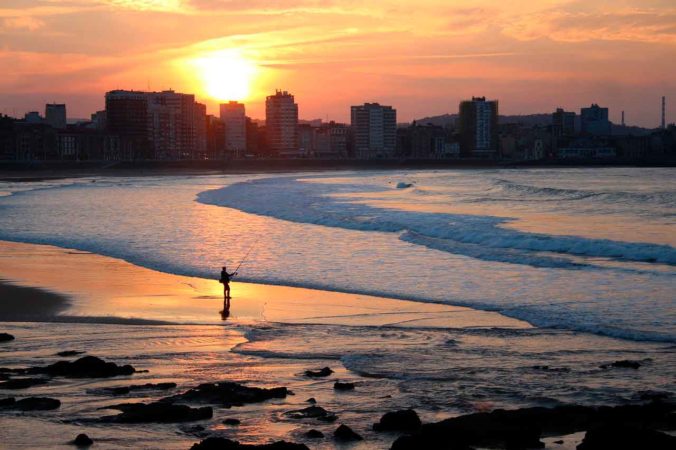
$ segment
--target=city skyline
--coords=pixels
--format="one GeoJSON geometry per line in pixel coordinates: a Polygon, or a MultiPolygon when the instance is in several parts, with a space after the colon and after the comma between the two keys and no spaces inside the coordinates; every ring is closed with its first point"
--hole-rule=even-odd
{"type": "MultiPolygon", "coordinates": [[[[93,121],[95,116],[105,111],[106,107],[105,97],[109,94],[115,92],[125,92],[143,94],[175,94],[192,96],[199,104],[205,104],[193,93],[179,92],[173,89],[159,90],[114,89],[103,94],[104,101],[101,109],[85,113],[81,116],[75,116],[69,112],[67,118],[67,124],[72,125],[93,121]]],[[[606,106],[607,119],[611,124],[625,127],[635,127],[647,129],[660,129],[675,123],[669,117],[666,97],[662,96],[659,103],[660,111],[659,123],[654,126],[642,126],[625,120],[625,110],[616,113],[606,106]],[[612,116],[619,116],[620,121],[614,121],[612,116]]],[[[223,108],[229,106],[237,106],[246,109],[245,119],[261,124],[266,124],[266,110],[262,111],[262,117],[254,117],[249,114],[249,104],[243,101],[232,100],[218,101],[212,109],[206,108],[205,115],[218,118],[223,122],[223,108]]],[[[38,120],[50,123],[46,112],[50,107],[59,106],[65,107],[68,103],[58,103],[53,102],[44,102],[36,108],[27,110],[20,115],[17,110],[9,113],[0,110],[0,116],[4,115],[18,120],[25,119],[34,121],[38,120]]],[[[397,126],[410,124],[423,119],[434,119],[446,116],[459,117],[462,106],[468,99],[461,99],[456,107],[447,111],[437,114],[427,114],[407,120],[396,120],[397,126]]],[[[348,112],[347,117],[343,120],[328,116],[322,117],[302,117],[298,114],[298,123],[331,122],[346,124],[351,123],[351,115],[350,111],[355,105],[346,105],[348,112]]],[[[545,111],[517,114],[503,113],[502,108],[499,117],[505,117],[550,116],[554,112],[560,111],[567,112],[567,108],[557,107],[549,111],[545,111]]],[[[583,113],[585,109],[598,107],[598,103],[588,103],[571,107],[571,113],[575,115],[583,113]]],[[[290,93],[285,90],[275,89],[275,93],[290,93]]],[[[377,101],[370,102],[366,101],[364,104],[372,103],[378,105],[377,101]]],[[[497,102],[498,98],[487,99],[497,102]]],[[[481,97],[469,96],[473,99],[481,97]]],[[[448,107],[453,108],[453,104],[448,107]]],[[[269,99],[270,95],[265,96],[269,99]]]]}
{"type": "MultiPolygon", "coordinates": [[[[571,111],[594,102],[609,107],[611,120],[619,124],[624,110],[627,123],[647,127],[660,126],[660,97],[676,98],[676,62],[674,58],[676,9],[664,0],[639,1],[601,2],[549,1],[539,5],[509,4],[493,1],[465,2],[422,1],[413,10],[406,1],[370,2],[368,6],[350,1],[321,2],[305,0],[282,2],[221,2],[214,0],[92,1],[8,0],[0,10],[1,64],[9,68],[0,82],[0,113],[21,116],[50,102],[68,104],[70,117],[84,117],[103,108],[102,92],[118,89],[193,92],[212,114],[218,114],[218,104],[228,100],[243,100],[251,117],[264,117],[265,97],[279,88],[295,93],[302,118],[329,118],[348,123],[350,105],[376,101],[397,106],[400,122],[454,111],[461,100],[477,95],[500,99],[502,114],[546,113],[558,107],[571,111]]],[[[667,105],[667,122],[674,122],[667,105]]]]}

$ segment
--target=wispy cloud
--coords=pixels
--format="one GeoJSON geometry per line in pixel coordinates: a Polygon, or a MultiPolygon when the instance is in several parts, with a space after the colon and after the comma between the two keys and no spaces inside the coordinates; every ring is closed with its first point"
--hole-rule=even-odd
{"type": "Polygon", "coordinates": [[[544,38],[562,42],[582,42],[594,40],[617,41],[627,41],[672,44],[676,43],[676,8],[658,10],[654,9],[628,8],[628,9],[608,11],[593,11],[555,10],[545,11],[521,17],[503,28],[503,32],[508,36],[521,40],[531,40],[544,38]]]}
{"type": "MultiPolygon", "coordinates": [[[[671,0],[540,0],[536,2],[495,0],[271,0],[0,0],[0,92],[84,92],[92,97],[112,88],[171,87],[200,93],[199,76],[186,61],[233,49],[256,64],[262,74],[251,109],[253,113],[268,91],[279,86],[293,91],[302,102],[304,114],[343,112],[346,102],[365,100],[403,101],[402,108],[446,108],[463,96],[483,93],[500,97],[504,105],[533,106],[536,98],[546,101],[575,99],[584,104],[606,84],[633,89],[638,86],[649,95],[676,95],[674,46],[676,42],[676,7],[671,0]],[[562,86],[575,88],[568,94],[559,92],[562,86]]],[[[619,101],[616,96],[608,96],[609,107],[619,101]]]]}

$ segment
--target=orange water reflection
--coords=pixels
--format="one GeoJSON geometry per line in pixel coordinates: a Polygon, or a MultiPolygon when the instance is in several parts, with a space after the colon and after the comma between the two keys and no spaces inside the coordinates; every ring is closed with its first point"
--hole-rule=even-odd
{"type": "MultiPolygon", "coordinates": [[[[217,280],[217,269],[213,280],[172,275],[135,266],[125,261],[84,252],[73,251],[50,246],[0,242],[0,276],[21,284],[41,287],[71,296],[72,305],[64,314],[71,316],[136,318],[181,323],[219,323],[223,303],[222,286],[217,280]]],[[[370,296],[279,286],[232,282],[233,297],[229,320],[239,323],[258,321],[375,326],[390,325],[460,328],[465,327],[529,327],[527,323],[502,316],[496,313],[446,305],[421,303],[370,296]]]]}

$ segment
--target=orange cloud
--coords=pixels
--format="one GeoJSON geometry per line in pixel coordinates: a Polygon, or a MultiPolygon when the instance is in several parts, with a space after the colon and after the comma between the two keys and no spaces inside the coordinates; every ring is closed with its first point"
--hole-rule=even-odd
{"type": "MultiPolygon", "coordinates": [[[[511,0],[368,0],[0,0],[0,64],[4,70],[0,83],[0,93],[42,93],[49,100],[54,92],[79,92],[102,100],[104,91],[115,88],[154,89],[172,88],[202,95],[206,90],[201,77],[188,62],[223,52],[237,52],[260,71],[247,108],[254,116],[261,117],[265,95],[277,88],[290,89],[300,102],[302,117],[330,117],[345,120],[350,103],[368,101],[389,102],[397,106],[404,121],[423,112],[454,112],[460,98],[484,94],[500,98],[503,110],[517,112],[545,111],[568,102],[579,105],[595,101],[617,108],[633,108],[626,93],[639,86],[644,95],[631,100],[649,115],[653,113],[648,98],[664,95],[676,97],[674,46],[676,29],[676,11],[671,0],[511,0]]],[[[77,112],[77,103],[68,108],[77,112]]]]}
{"type": "Polygon", "coordinates": [[[582,42],[594,40],[625,41],[672,44],[676,43],[676,9],[661,10],[632,8],[623,10],[584,12],[557,10],[537,13],[525,16],[513,22],[502,29],[505,34],[518,40],[531,40],[543,38],[564,42],[582,42]]]}
{"type": "Polygon", "coordinates": [[[0,20],[0,29],[7,29],[18,30],[35,31],[41,28],[45,25],[44,21],[34,17],[27,16],[19,17],[11,17],[0,20]]]}

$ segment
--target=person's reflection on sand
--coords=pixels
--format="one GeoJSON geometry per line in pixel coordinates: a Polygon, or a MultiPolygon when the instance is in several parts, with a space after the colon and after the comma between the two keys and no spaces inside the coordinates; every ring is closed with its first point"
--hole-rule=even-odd
{"type": "Polygon", "coordinates": [[[222,309],[224,310],[220,311],[221,319],[224,321],[228,319],[230,315],[230,313],[229,309],[222,309]]]}

